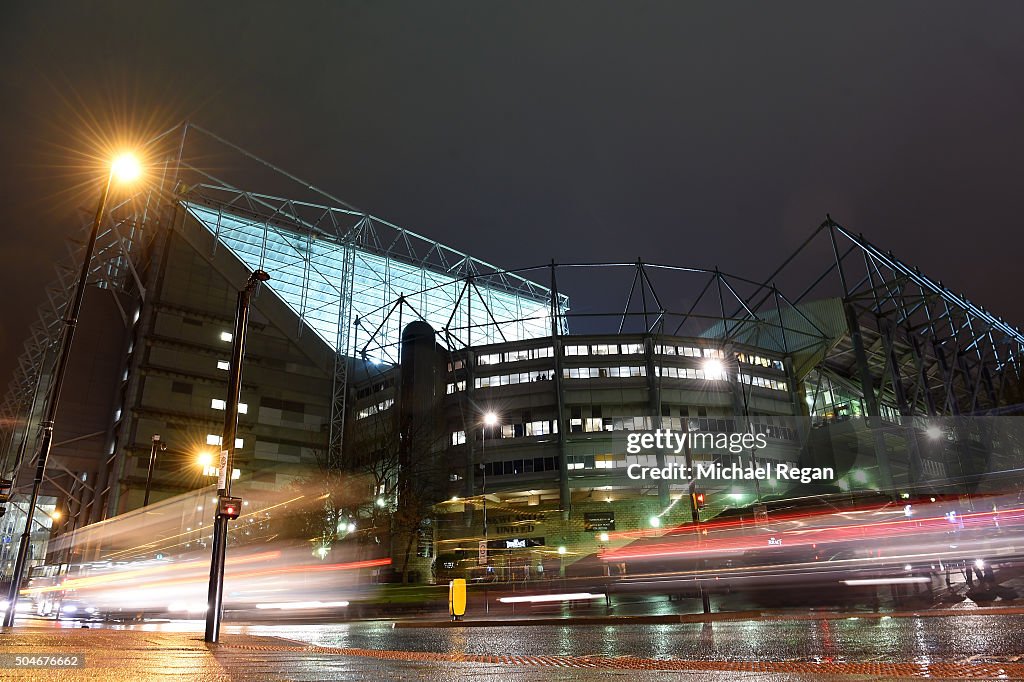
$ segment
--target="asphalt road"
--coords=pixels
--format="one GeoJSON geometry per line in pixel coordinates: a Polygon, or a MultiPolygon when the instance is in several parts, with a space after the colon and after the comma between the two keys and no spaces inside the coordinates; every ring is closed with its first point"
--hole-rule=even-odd
{"type": "Polygon", "coordinates": [[[690,624],[593,626],[589,625],[393,629],[390,623],[362,623],[338,625],[230,627],[231,632],[276,636],[326,647],[505,656],[622,657],[716,661],[814,661],[818,660],[904,662],[1024,661],[1024,616],[963,616],[952,617],[782,621],[768,620],[690,624]]]}

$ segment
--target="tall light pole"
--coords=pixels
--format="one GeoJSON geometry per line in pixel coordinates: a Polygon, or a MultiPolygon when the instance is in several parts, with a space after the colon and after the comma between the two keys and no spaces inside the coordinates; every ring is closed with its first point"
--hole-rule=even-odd
{"type": "Polygon", "coordinates": [[[148,468],[143,507],[148,506],[150,498],[151,488],[157,452],[166,450],[166,446],[162,443],[158,434],[152,435],[152,443],[148,468]]]}
{"type": "Polygon", "coordinates": [[[137,179],[141,174],[141,167],[135,156],[124,154],[113,160],[101,195],[88,240],[80,274],[70,306],[66,311],[65,324],[48,400],[40,426],[42,431],[31,495],[26,514],[25,530],[22,535],[8,597],[8,608],[4,618],[4,626],[9,627],[14,623],[17,602],[30,544],[32,523],[52,444],[55,419],[62,386],[69,361],[73,339],[81,309],[96,243],[111,187],[115,180],[126,183],[137,179]]]}
{"type": "Polygon", "coordinates": [[[221,444],[220,475],[218,489],[218,506],[214,523],[213,544],[206,618],[205,641],[212,644],[218,641],[222,616],[224,571],[227,539],[227,525],[229,518],[223,512],[224,503],[230,496],[241,381],[241,371],[251,296],[257,285],[270,279],[269,274],[259,269],[250,275],[245,287],[238,293],[227,399],[225,409],[225,419],[221,444]]]}
{"type": "MultiPolygon", "coordinates": [[[[483,539],[484,547],[487,548],[488,536],[487,503],[486,488],[486,462],[482,461],[479,466],[481,470],[482,478],[482,485],[481,489],[482,501],[482,519],[483,539]]],[[[483,424],[481,444],[481,460],[486,460],[486,427],[494,428],[498,423],[498,416],[492,410],[483,415],[483,424]]]]}

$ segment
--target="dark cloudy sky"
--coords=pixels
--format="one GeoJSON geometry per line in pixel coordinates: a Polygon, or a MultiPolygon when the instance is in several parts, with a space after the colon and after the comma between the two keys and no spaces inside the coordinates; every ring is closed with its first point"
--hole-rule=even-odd
{"type": "Polygon", "coordinates": [[[765,3],[619,2],[91,2],[71,3],[7,2],[0,31],[0,232],[0,391],[6,382],[65,236],[77,226],[74,209],[95,203],[95,187],[85,193],[79,164],[92,133],[116,137],[191,119],[370,212],[509,268],[549,261],[636,259],[715,267],[754,277],[765,275],[830,212],[834,218],[1017,324],[1024,321],[1019,282],[1024,206],[1024,2],[765,3]]]}

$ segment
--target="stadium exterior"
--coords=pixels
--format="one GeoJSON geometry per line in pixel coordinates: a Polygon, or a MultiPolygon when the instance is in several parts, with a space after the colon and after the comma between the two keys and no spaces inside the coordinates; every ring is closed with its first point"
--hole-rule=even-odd
{"type": "MultiPolygon", "coordinates": [[[[371,216],[263,162],[212,134],[187,124],[160,137],[151,146],[160,168],[145,189],[117,204],[105,225],[59,418],[46,492],[67,514],[61,532],[140,508],[148,484],[156,501],[210,484],[199,455],[219,449],[235,293],[257,267],[271,274],[254,303],[244,367],[236,463],[250,490],[319,485],[352,520],[353,533],[313,539],[314,544],[388,539],[396,567],[422,580],[475,570],[505,575],[558,571],[598,550],[692,520],[697,491],[706,495],[705,519],[733,507],[764,514],[771,499],[835,491],[967,493],[1020,466],[1017,450],[993,428],[959,426],[963,419],[1018,413],[1024,337],[1017,329],[829,219],[773,274],[760,281],[706,269],[643,263],[563,264],[504,270],[371,216]],[[826,483],[633,480],[629,467],[753,462],[832,467],[836,478],[826,483]],[[625,447],[627,433],[660,429],[682,432],[764,433],[768,445],[754,453],[705,448],[629,454],[625,447]],[[191,161],[229,158],[268,174],[267,185],[288,198],[241,190],[191,161]],[[166,446],[146,484],[154,433],[166,446]],[[610,297],[586,300],[596,280],[614,289],[610,297]],[[573,312],[569,301],[585,300],[584,312],[573,312]]],[[[5,473],[19,472],[30,462],[73,266],[69,264],[49,293],[3,407],[5,473]]],[[[16,506],[4,519],[7,538],[21,531],[16,506]]],[[[41,528],[33,556],[41,562],[49,529],[41,528]]]]}

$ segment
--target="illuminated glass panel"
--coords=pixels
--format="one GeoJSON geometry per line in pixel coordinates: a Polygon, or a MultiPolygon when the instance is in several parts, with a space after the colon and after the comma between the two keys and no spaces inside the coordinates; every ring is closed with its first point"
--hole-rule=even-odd
{"type": "MultiPolygon", "coordinates": [[[[252,271],[260,267],[272,276],[266,286],[330,346],[352,356],[364,350],[369,358],[396,364],[400,319],[403,326],[417,317],[407,309],[400,315],[392,310],[401,295],[408,305],[437,331],[447,327],[460,344],[476,345],[545,337],[551,333],[549,300],[492,287],[478,277],[475,287],[467,288],[464,280],[356,246],[346,247],[326,237],[300,234],[275,225],[267,225],[195,204],[185,205],[191,214],[252,271]],[[354,333],[339,334],[339,298],[347,247],[351,249],[350,325],[354,333]]],[[[438,342],[446,343],[445,335],[439,333],[438,342]]]]}

